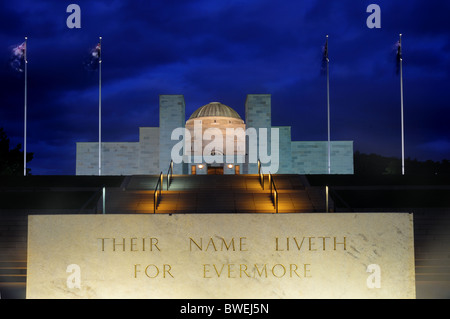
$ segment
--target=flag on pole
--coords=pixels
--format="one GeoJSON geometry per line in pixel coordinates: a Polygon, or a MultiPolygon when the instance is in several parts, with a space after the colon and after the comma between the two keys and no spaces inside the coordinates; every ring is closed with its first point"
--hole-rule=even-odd
{"type": "Polygon", "coordinates": [[[23,43],[14,47],[11,52],[11,57],[10,64],[13,69],[18,72],[23,73],[25,69],[26,46],[26,42],[23,42],[23,43]]]}
{"type": "Polygon", "coordinates": [[[328,174],[331,174],[331,146],[330,123],[330,100],[329,77],[329,63],[328,40],[328,36],[327,34],[325,44],[323,48],[322,64],[321,71],[322,75],[326,75],[327,79],[327,121],[328,137],[327,164],[328,170],[328,174]]]}
{"type": "Polygon", "coordinates": [[[27,62],[28,64],[27,57],[27,37],[25,37],[25,41],[21,44],[16,46],[12,48],[11,53],[10,65],[14,71],[20,73],[24,73],[24,149],[23,153],[24,159],[23,167],[24,171],[24,176],[28,175],[27,174],[27,114],[27,62]]]}
{"type": "Polygon", "coordinates": [[[102,62],[101,55],[101,45],[102,37],[99,37],[99,41],[92,53],[93,58],[97,61],[98,61],[99,75],[99,176],[103,175],[102,174],[102,142],[101,144],[102,137],[101,139],[102,133],[102,125],[101,118],[102,114],[101,99],[101,66],[102,62]]]}
{"type": "Polygon", "coordinates": [[[98,70],[100,61],[101,59],[101,43],[99,42],[94,48],[90,50],[90,53],[85,62],[85,65],[86,69],[91,70],[98,70]]]}
{"type": "Polygon", "coordinates": [[[396,73],[399,74],[400,72],[400,63],[402,59],[402,51],[401,36],[400,38],[395,45],[396,51],[396,73]]]}
{"type": "Polygon", "coordinates": [[[101,51],[101,45],[102,37],[99,37],[99,41],[95,47],[91,49],[87,57],[84,62],[84,66],[86,70],[91,71],[98,71],[99,81],[99,145],[98,143],[99,151],[98,159],[99,161],[99,175],[102,175],[101,169],[102,157],[102,149],[101,134],[102,130],[101,125],[101,118],[102,114],[101,109],[101,66],[102,62],[101,51]]]}
{"type": "Polygon", "coordinates": [[[97,59],[101,58],[100,57],[101,47],[101,43],[99,42],[96,47],[92,50],[92,56],[96,58],[97,59]]]}
{"type": "Polygon", "coordinates": [[[399,39],[396,45],[397,47],[397,52],[396,56],[397,64],[397,74],[400,74],[400,84],[401,106],[401,129],[402,149],[401,151],[402,155],[402,175],[405,175],[405,148],[404,125],[404,108],[403,85],[403,74],[402,65],[403,61],[402,54],[402,34],[400,34],[399,39]]]}
{"type": "Polygon", "coordinates": [[[328,36],[325,43],[325,44],[322,49],[323,56],[322,57],[321,73],[324,75],[326,74],[327,70],[327,65],[329,61],[328,52],[328,36]]]}

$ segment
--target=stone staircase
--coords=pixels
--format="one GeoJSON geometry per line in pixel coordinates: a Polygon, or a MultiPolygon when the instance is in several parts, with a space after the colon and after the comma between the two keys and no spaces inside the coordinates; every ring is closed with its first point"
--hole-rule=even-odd
{"type": "Polygon", "coordinates": [[[416,293],[418,298],[434,298],[439,299],[446,298],[450,298],[450,210],[430,209],[414,210],[414,227],[415,249],[416,293]]]}
{"type": "Polygon", "coordinates": [[[23,214],[1,213],[0,216],[0,288],[1,298],[23,298],[26,281],[27,257],[27,215],[23,214]]]}
{"type": "MultiPolygon", "coordinates": [[[[268,184],[268,175],[265,176],[265,189],[260,185],[259,175],[175,175],[172,180],[168,191],[167,188],[167,178],[163,182],[161,199],[157,207],[157,213],[275,213],[275,207],[270,195],[268,184]]],[[[158,176],[133,176],[126,179],[121,187],[106,189],[106,214],[147,213],[154,213],[153,193],[158,180],[158,176]]],[[[274,180],[279,193],[278,213],[325,212],[325,195],[323,190],[308,186],[306,180],[302,180],[299,175],[275,175],[274,180]]]]}
{"type": "MultiPolygon", "coordinates": [[[[0,207],[0,298],[15,299],[25,299],[27,259],[27,226],[29,214],[53,213],[64,214],[102,213],[102,205],[101,188],[91,185],[85,190],[82,185],[59,187],[54,189],[49,187],[51,183],[42,178],[43,187],[36,186],[22,194],[27,195],[23,201],[13,201],[17,207],[0,207]],[[32,199],[46,202],[53,201],[55,196],[61,200],[61,208],[50,209],[33,204],[32,199]],[[69,205],[65,204],[68,200],[75,203],[69,205]],[[43,192],[44,197],[37,196],[43,192]],[[77,199],[73,201],[70,194],[77,199]],[[94,203],[92,208],[90,202],[94,203]]],[[[179,213],[275,213],[275,209],[268,186],[268,175],[265,176],[265,189],[260,185],[259,175],[175,175],[167,191],[167,175],[163,183],[161,200],[156,213],[174,214],[179,213]]],[[[159,176],[127,176],[119,183],[111,183],[106,188],[106,214],[154,213],[153,195],[159,176]]],[[[324,212],[324,191],[310,186],[305,179],[298,175],[273,175],[279,194],[279,213],[310,212],[324,212]]],[[[7,198],[9,193],[15,194],[18,190],[4,188],[2,198],[7,198]]]]}
{"type": "MultiPolygon", "coordinates": [[[[266,188],[261,187],[258,175],[211,175],[203,176],[175,175],[168,191],[166,176],[163,183],[162,198],[156,213],[276,213],[270,195],[267,174],[264,180],[266,188]]],[[[411,209],[414,214],[414,225],[417,298],[450,298],[450,210],[447,206],[430,208],[426,207],[411,209]]],[[[0,207],[0,261],[0,298],[9,299],[20,299],[25,298],[27,255],[27,224],[28,214],[49,213],[47,208],[31,211],[19,205],[17,209],[0,207]]],[[[153,194],[159,176],[128,176],[120,183],[106,187],[106,214],[153,213],[153,194]]],[[[303,175],[273,175],[279,194],[279,213],[302,213],[325,212],[325,188],[311,186],[303,175]]],[[[57,209],[57,213],[65,214],[102,212],[97,208],[84,211],[83,208],[92,196],[82,195],[78,209],[57,209]]],[[[395,212],[395,210],[384,207],[383,211],[395,212]]],[[[78,199],[79,189],[74,189],[74,193],[78,199]]],[[[96,207],[102,206],[101,197],[96,207]]],[[[367,211],[378,211],[367,207],[367,211]]],[[[333,211],[333,202],[329,206],[333,211]]],[[[96,196],[93,201],[98,201],[96,196]]]]}

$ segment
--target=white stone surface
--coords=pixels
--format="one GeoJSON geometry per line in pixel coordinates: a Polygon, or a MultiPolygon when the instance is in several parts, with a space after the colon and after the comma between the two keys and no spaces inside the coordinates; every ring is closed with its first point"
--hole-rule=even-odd
{"type": "Polygon", "coordinates": [[[187,298],[191,299],[216,298],[230,299],[251,298],[285,299],[312,298],[415,298],[415,284],[413,238],[413,215],[398,213],[349,213],[343,214],[227,214],[175,215],[29,215],[27,298],[187,298]]]}
{"type": "MultiPolygon", "coordinates": [[[[245,165],[241,165],[240,173],[249,174],[256,174],[258,170],[256,162],[258,158],[263,162],[262,168],[269,170],[274,174],[327,174],[328,155],[327,157],[328,143],[325,141],[291,141],[291,126],[272,127],[271,119],[272,111],[271,94],[248,94],[245,103],[245,124],[236,119],[222,118],[222,123],[217,122],[213,124],[209,120],[213,118],[194,118],[204,122],[203,129],[217,126],[223,129],[230,127],[240,127],[244,129],[267,129],[267,138],[263,138],[260,144],[256,142],[261,148],[256,154],[256,159],[247,158],[245,165]],[[279,158],[272,156],[267,164],[263,160],[266,154],[272,154],[272,150],[278,150],[279,158]],[[272,128],[279,130],[279,140],[275,139],[272,146],[271,133],[272,128]],[[273,170],[278,166],[278,171],[273,170]]],[[[178,141],[171,140],[171,136],[174,129],[184,127],[191,128],[192,120],[185,121],[185,101],[183,95],[160,95],[159,119],[160,127],[140,127],[139,136],[139,142],[102,143],[102,175],[133,175],[148,174],[157,175],[161,172],[166,173],[171,159],[171,152],[173,147],[178,141]]],[[[331,141],[331,174],[353,174],[353,141],[331,141]]],[[[78,142],[76,146],[76,175],[98,175],[98,143],[92,142],[78,142]]],[[[174,174],[189,174],[188,165],[174,165],[174,174]]],[[[240,149],[243,153],[250,154],[250,143],[241,143],[246,144],[244,149],[240,149]]],[[[302,125],[295,118],[295,125],[302,125]]],[[[196,161],[185,161],[189,164],[196,161]]],[[[257,138],[259,141],[260,133],[257,138]]]]}

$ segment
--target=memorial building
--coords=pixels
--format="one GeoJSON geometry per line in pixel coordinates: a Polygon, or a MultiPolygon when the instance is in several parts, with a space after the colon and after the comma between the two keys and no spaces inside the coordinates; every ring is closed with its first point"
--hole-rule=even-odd
{"type": "MultiPolygon", "coordinates": [[[[159,127],[140,127],[138,142],[102,142],[102,175],[156,175],[166,171],[173,159],[173,174],[256,174],[258,170],[258,159],[267,173],[278,174],[328,174],[328,141],[291,141],[291,126],[272,126],[271,94],[248,94],[245,103],[245,120],[231,107],[218,102],[212,102],[200,107],[186,119],[185,100],[183,95],[159,95],[159,127]],[[178,162],[174,157],[178,157],[178,162]]],[[[330,141],[330,174],[353,174],[353,141],[330,141]]],[[[99,151],[98,142],[78,142],[76,148],[76,175],[99,175],[99,151]]]]}

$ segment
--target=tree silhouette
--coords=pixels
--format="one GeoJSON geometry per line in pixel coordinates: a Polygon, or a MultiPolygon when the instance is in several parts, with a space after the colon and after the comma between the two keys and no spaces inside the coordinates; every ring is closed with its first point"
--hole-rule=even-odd
{"type": "MultiPolygon", "coordinates": [[[[22,145],[18,144],[14,149],[10,149],[10,141],[5,132],[3,128],[0,128],[0,176],[19,176],[23,175],[24,164],[23,163],[23,151],[21,151],[22,145]]],[[[27,163],[33,159],[34,154],[27,152],[27,163]]],[[[32,169],[27,168],[27,175],[29,175],[32,169]]]]}
{"type": "MultiPolygon", "coordinates": [[[[376,154],[364,154],[357,151],[354,154],[354,167],[355,175],[401,175],[401,159],[394,157],[387,157],[376,154]]],[[[406,174],[411,175],[433,175],[446,176],[450,175],[450,161],[446,159],[439,162],[432,161],[432,160],[423,161],[413,160],[408,157],[405,161],[406,174]]]]}

